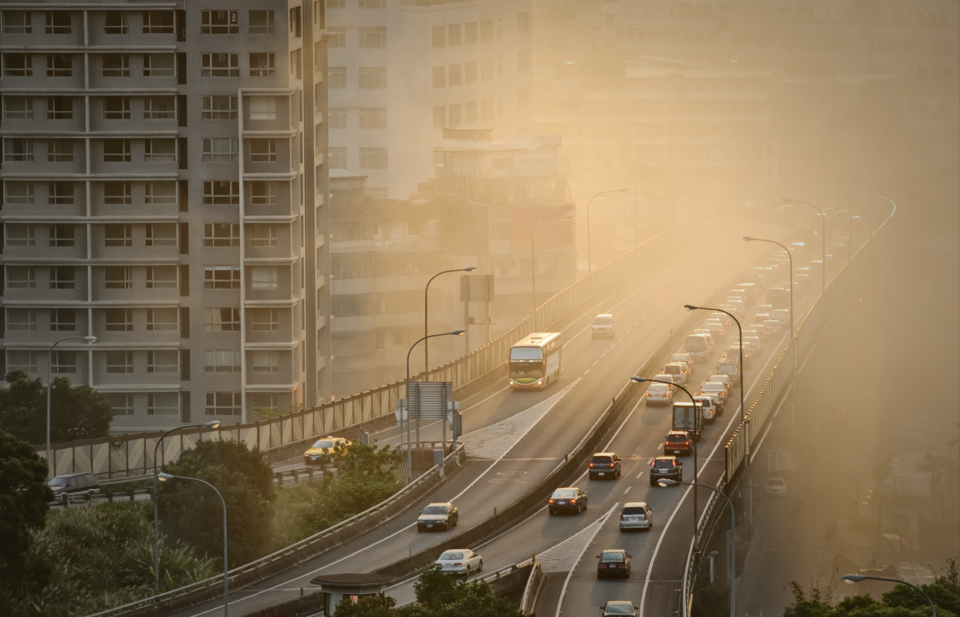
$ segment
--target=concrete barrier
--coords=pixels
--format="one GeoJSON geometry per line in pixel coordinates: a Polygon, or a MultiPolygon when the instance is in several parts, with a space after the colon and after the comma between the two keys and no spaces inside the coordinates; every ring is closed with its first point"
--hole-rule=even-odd
{"type": "Polygon", "coordinates": [[[533,613],[538,599],[539,594],[543,586],[545,578],[540,562],[536,561],[533,566],[528,577],[522,598],[520,608],[524,615],[529,615],[533,613]]]}

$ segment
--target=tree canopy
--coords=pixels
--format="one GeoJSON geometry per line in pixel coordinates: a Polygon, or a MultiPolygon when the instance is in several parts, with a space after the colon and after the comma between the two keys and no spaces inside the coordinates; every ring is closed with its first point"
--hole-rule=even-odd
{"type": "MultiPolygon", "coordinates": [[[[795,599],[794,603],[784,608],[783,617],[924,617],[930,615],[929,607],[922,593],[906,585],[898,585],[884,594],[879,602],[868,595],[858,595],[845,598],[834,606],[818,589],[813,589],[809,598],[795,581],[790,583],[795,599]]],[[[936,606],[938,617],[955,617],[960,615],[960,598],[949,589],[949,580],[937,576],[937,583],[919,586],[936,606]],[[938,583],[947,582],[946,586],[938,583]]]]}
{"type": "MultiPolygon", "coordinates": [[[[73,386],[67,377],[54,378],[51,393],[51,441],[57,443],[105,437],[108,433],[113,416],[113,412],[106,398],[88,385],[73,386]]],[[[5,375],[8,387],[0,390],[0,429],[5,430],[32,444],[46,443],[46,388],[40,378],[31,380],[24,371],[16,370],[5,375]]]]}

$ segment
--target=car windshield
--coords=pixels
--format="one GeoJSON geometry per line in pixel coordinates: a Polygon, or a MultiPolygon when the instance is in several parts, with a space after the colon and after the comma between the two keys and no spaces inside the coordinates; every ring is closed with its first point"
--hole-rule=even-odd
{"type": "Polygon", "coordinates": [[[622,514],[627,515],[642,515],[646,513],[646,509],[642,506],[629,506],[624,508],[622,514]]]}
{"type": "Polygon", "coordinates": [[[553,492],[553,498],[572,498],[576,496],[576,491],[572,489],[560,489],[553,492]]]}
{"type": "Polygon", "coordinates": [[[621,563],[625,561],[623,553],[619,552],[603,552],[600,559],[602,563],[621,563]]]}
{"type": "Polygon", "coordinates": [[[439,560],[455,560],[464,558],[464,551],[446,551],[440,555],[439,560]]]}
{"type": "Polygon", "coordinates": [[[607,456],[593,456],[591,463],[596,464],[608,465],[612,463],[612,458],[607,456]]]}
{"type": "Polygon", "coordinates": [[[695,397],[695,401],[700,405],[707,408],[712,407],[713,402],[711,398],[707,397],[695,397]]]}
{"type": "Polygon", "coordinates": [[[66,486],[68,483],[68,478],[58,476],[52,479],[47,484],[52,487],[57,487],[66,486]]]}
{"type": "Polygon", "coordinates": [[[718,382],[708,382],[703,385],[702,390],[707,391],[715,391],[719,390],[724,389],[723,383],[718,382]]]}
{"type": "Polygon", "coordinates": [[[684,435],[675,435],[671,434],[666,436],[666,441],[672,442],[676,442],[687,441],[688,438],[684,435]]]}
{"type": "Polygon", "coordinates": [[[594,320],[594,325],[612,325],[613,321],[611,317],[605,316],[597,316],[594,320]]]}
{"type": "Polygon", "coordinates": [[[783,486],[785,483],[783,479],[777,478],[771,478],[767,480],[767,485],[772,487],[776,487],[783,486]]]}
{"type": "Polygon", "coordinates": [[[329,449],[335,447],[335,441],[327,439],[323,439],[315,442],[312,447],[317,448],[329,449]]]}
{"type": "Polygon", "coordinates": [[[686,345],[686,349],[694,351],[703,351],[706,347],[706,341],[703,337],[695,336],[691,336],[687,338],[686,345]]]}
{"type": "Polygon", "coordinates": [[[605,610],[605,615],[634,615],[633,606],[630,604],[611,604],[607,603],[605,610]]]}
{"type": "Polygon", "coordinates": [[[541,361],[543,357],[541,348],[537,347],[516,347],[511,348],[510,357],[510,362],[523,361],[541,361]]]}
{"type": "Polygon", "coordinates": [[[654,394],[665,394],[669,392],[669,385],[660,383],[662,384],[651,384],[647,392],[654,394]]]}
{"type": "MultiPolygon", "coordinates": [[[[717,381],[722,383],[727,381],[730,378],[726,375],[721,375],[717,374],[719,375],[711,375],[710,377],[710,381],[717,381]]],[[[721,366],[723,366],[722,363],[721,366]]]]}
{"type": "Polygon", "coordinates": [[[661,469],[671,468],[674,466],[674,462],[669,459],[659,459],[654,461],[654,468],[661,469]]]}
{"type": "Polygon", "coordinates": [[[423,514],[432,515],[447,514],[447,506],[428,506],[423,510],[423,514]]]}

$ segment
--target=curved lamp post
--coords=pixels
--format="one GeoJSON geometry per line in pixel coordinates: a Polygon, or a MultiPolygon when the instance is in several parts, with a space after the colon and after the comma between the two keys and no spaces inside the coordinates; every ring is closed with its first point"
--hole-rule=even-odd
{"type": "Polygon", "coordinates": [[[744,371],[742,341],[742,329],[739,320],[733,315],[727,311],[722,309],[706,307],[701,307],[687,304],[683,307],[689,311],[698,310],[705,310],[725,313],[734,320],[738,327],[740,346],[739,350],[740,394],[741,403],[740,410],[740,415],[741,425],[744,421],[745,408],[744,405],[744,394],[743,375],[744,371]]]}
{"type": "Polygon", "coordinates": [[[727,501],[731,514],[731,535],[732,535],[730,547],[730,617],[735,617],[736,603],[735,597],[736,583],[736,531],[736,522],[735,509],[731,500],[721,491],[715,487],[704,484],[678,482],[673,480],[664,479],[657,481],[659,485],[664,487],[674,485],[687,485],[710,489],[727,501]]]}
{"type": "Polygon", "coordinates": [[[853,219],[852,212],[852,191],[848,185],[837,180],[825,178],[813,178],[814,181],[833,183],[838,185],[846,189],[848,196],[848,263],[852,262],[852,244],[853,240],[852,235],[852,223],[853,219]]]}
{"type": "Polygon", "coordinates": [[[919,587],[910,583],[896,579],[870,576],[849,574],[843,576],[842,579],[849,584],[853,584],[865,580],[873,580],[897,583],[911,587],[919,592],[923,596],[930,607],[932,612],[932,617],[936,617],[936,609],[933,603],[927,594],[919,587]]]}
{"type": "Polygon", "coordinates": [[[48,478],[51,474],[50,471],[52,463],[51,454],[51,399],[52,385],[51,378],[54,349],[62,342],[72,340],[82,340],[90,344],[97,342],[97,337],[91,335],[80,337],[74,336],[61,338],[51,345],[48,356],[47,373],[46,429],[46,460],[48,467],[48,478]]]}
{"type": "Polygon", "coordinates": [[[536,225],[531,235],[531,269],[532,301],[532,327],[531,331],[536,333],[537,327],[536,310],[537,306],[536,297],[535,271],[536,265],[534,247],[535,236],[540,227],[548,223],[566,220],[572,220],[576,218],[576,214],[568,216],[553,218],[541,222],[536,225]]]}
{"type": "MultiPolygon", "coordinates": [[[[645,378],[636,376],[632,376],[631,381],[638,383],[669,383],[683,390],[689,397],[695,411],[697,408],[697,404],[692,394],[684,387],[678,384],[671,382],[645,378]]],[[[697,520],[698,514],[697,493],[695,489],[693,492],[693,514],[694,530],[695,546],[698,545],[698,529],[697,520]]],[[[697,457],[698,453],[697,446],[697,436],[693,435],[693,456],[694,478],[694,483],[696,483],[698,476],[698,462],[697,457]]]]}
{"type": "MultiPolygon", "coordinates": [[[[408,481],[412,481],[412,461],[411,438],[411,422],[409,385],[410,383],[410,355],[417,344],[431,338],[442,336],[462,336],[466,331],[461,329],[451,332],[441,333],[425,336],[415,342],[410,348],[407,355],[406,366],[405,394],[406,398],[407,432],[407,439],[408,481]]],[[[419,432],[419,409],[418,411],[418,434],[419,432]]]]}
{"type": "Polygon", "coordinates": [[[224,597],[224,617],[228,617],[229,595],[229,583],[228,574],[229,570],[228,559],[227,528],[227,509],[225,501],[219,490],[207,481],[197,478],[173,475],[163,472],[159,472],[156,476],[159,481],[165,481],[175,479],[194,481],[202,483],[214,490],[220,499],[223,507],[223,539],[224,597]]]}
{"type": "Polygon", "coordinates": [[[163,444],[164,439],[173,432],[189,428],[209,428],[214,429],[219,427],[220,421],[214,420],[203,424],[180,426],[172,428],[164,433],[155,444],[153,461],[155,470],[153,493],[154,538],[154,554],[155,586],[155,595],[160,595],[160,589],[159,558],[160,550],[160,540],[158,516],[158,490],[157,461],[158,459],[157,454],[159,446],[163,444]]]}
{"type": "Polygon", "coordinates": [[[825,217],[821,209],[817,206],[811,203],[807,202],[789,199],[781,198],[782,201],[789,204],[798,204],[810,206],[818,212],[821,218],[822,228],[821,246],[822,250],[822,296],[826,302],[825,290],[826,274],[826,255],[825,250],[826,244],[825,221],[825,217]]]}
{"type": "Polygon", "coordinates": [[[625,192],[629,189],[626,188],[619,189],[603,191],[594,195],[588,202],[586,210],[587,212],[587,238],[588,260],[588,279],[592,272],[591,238],[590,235],[590,207],[594,199],[605,194],[625,192]]]}
{"type": "MultiPolygon", "coordinates": [[[[474,272],[477,268],[473,266],[472,267],[445,270],[437,273],[430,278],[425,286],[424,295],[424,337],[428,337],[428,293],[429,287],[433,280],[439,276],[447,273],[462,272],[474,272]]],[[[425,341],[424,346],[424,381],[427,381],[427,371],[429,370],[428,353],[428,345],[425,341]]],[[[419,434],[419,423],[417,429],[419,434]]]]}
{"type": "Polygon", "coordinates": [[[763,242],[772,243],[777,245],[784,249],[789,259],[790,267],[789,276],[790,274],[790,314],[791,336],[791,342],[794,337],[795,326],[793,306],[794,287],[793,280],[793,268],[792,255],[785,245],[777,241],[746,236],[742,238],[746,242],[758,241],[763,242]]]}

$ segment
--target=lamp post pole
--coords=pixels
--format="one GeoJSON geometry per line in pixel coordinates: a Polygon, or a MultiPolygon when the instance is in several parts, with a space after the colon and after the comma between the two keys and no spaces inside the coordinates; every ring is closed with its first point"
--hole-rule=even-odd
{"type": "Polygon", "coordinates": [[[739,351],[739,378],[740,398],[741,402],[740,409],[740,421],[743,425],[745,412],[744,401],[744,382],[743,345],[742,328],[738,319],[733,315],[727,311],[722,309],[706,307],[700,307],[692,305],[683,306],[688,310],[705,310],[724,313],[731,317],[738,326],[739,340],[740,344],[739,351]]]}
{"type": "Polygon", "coordinates": [[[852,213],[852,191],[848,185],[842,182],[833,179],[823,178],[812,178],[817,181],[834,183],[841,186],[847,191],[848,197],[848,263],[852,262],[852,244],[853,240],[852,235],[852,222],[853,218],[852,213]]]}
{"type": "MultiPolygon", "coordinates": [[[[441,333],[425,336],[415,342],[410,348],[407,355],[406,364],[405,394],[406,398],[407,432],[407,452],[408,472],[407,470],[408,481],[412,481],[412,460],[411,437],[411,428],[410,395],[409,384],[410,386],[410,355],[417,344],[430,338],[450,335],[459,336],[464,334],[465,330],[458,330],[451,332],[441,333]]],[[[419,426],[419,403],[418,405],[418,428],[419,426]]],[[[444,415],[446,410],[443,410],[444,415]]]]}
{"type": "Polygon", "coordinates": [[[913,584],[897,579],[869,576],[849,574],[843,576],[842,579],[851,584],[863,581],[864,580],[872,580],[888,582],[892,582],[908,586],[918,591],[925,599],[932,611],[932,617],[936,617],[937,614],[935,606],[927,594],[919,587],[913,584]]]}
{"type": "Polygon", "coordinates": [[[51,454],[51,401],[52,383],[51,381],[54,350],[56,346],[65,341],[74,340],[82,340],[93,345],[97,340],[97,336],[92,336],[75,337],[65,337],[58,340],[51,345],[48,356],[47,373],[46,419],[46,459],[48,470],[48,477],[55,475],[55,471],[51,474],[51,467],[52,463],[51,454]]]}
{"type": "Polygon", "coordinates": [[[536,268],[534,245],[536,233],[540,227],[548,223],[559,221],[576,219],[576,214],[568,216],[549,219],[541,222],[536,225],[531,235],[531,243],[530,247],[531,253],[531,277],[532,299],[531,326],[531,332],[536,332],[537,330],[536,307],[537,309],[535,276],[536,268]]]}
{"type": "Polygon", "coordinates": [[[155,444],[153,461],[154,461],[153,509],[154,527],[154,552],[153,556],[155,575],[155,596],[160,595],[160,578],[159,569],[160,540],[158,514],[158,476],[156,475],[158,471],[157,458],[158,449],[163,443],[164,439],[169,435],[174,432],[188,428],[216,428],[220,425],[219,421],[215,420],[203,424],[188,426],[180,426],[172,428],[164,433],[155,444]]]}
{"type": "Polygon", "coordinates": [[[223,555],[224,581],[223,585],[224,589],[224,617],[228,617],[229,597],[229,581],[228,574],[229,570],[228,559],[227,518],[227,509],[225,501],[219,490],[207,481],[197,478],[178,476],[162,472],[157,473],[158,481],[166,481],[172,479],[179,479],[199,482],[204,484],[214,490],[220,499],[223,507],[223,555]]]}
{"type": "Polygon", "coordinates": [[[822,247],[822,291],[821,296],[826,304],[825,288],[826,278],[826,255],[825,248],[826,244],[825,221],[825,217],[821,209],[812,203],[782,198],[782,201],[793,204],[798,204],[807,205],[817,210],[817,211],[821,217],[822,229],[821,245],[822,247]]]}
{"type": "Polygon", "coordinates": [[[605,194],[624,192],[628,190],[627,188],[622,188],[620,189],[603,191],[594,195],[588,202],[586,210],[587,212],[587,237],[588,259],[588,279],[592,273],[591,235],[590,232],[590,207],[593,201],[598,197],[605,194]]]}

